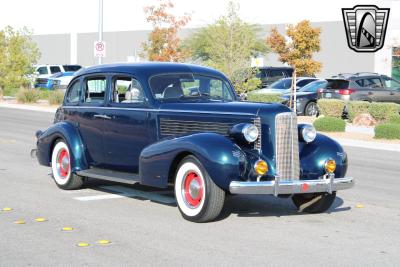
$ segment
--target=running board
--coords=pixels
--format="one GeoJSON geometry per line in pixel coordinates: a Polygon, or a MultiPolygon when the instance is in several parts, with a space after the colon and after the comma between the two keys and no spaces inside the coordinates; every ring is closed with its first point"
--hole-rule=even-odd
{"type": "Polygon", "coordinates": [[[98,168],[90,168],[90,169],[79,171],[77,173],[78,175],[95,179],[99,179],[104,180],[116,182],[127,184],[134,184],[139,182],[139,175],[134,173],[121,172],[110,170],[98,168]]]}

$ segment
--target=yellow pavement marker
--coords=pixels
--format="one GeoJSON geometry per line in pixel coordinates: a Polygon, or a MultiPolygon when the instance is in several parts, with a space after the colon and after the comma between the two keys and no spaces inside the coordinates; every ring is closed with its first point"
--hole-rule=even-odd
{"type": "Polygon", "coordinates": [[[6,207],[1,210],[7,212],[14,210],[13,209],[9,207],[6,207]]]}
{"type": "Polygon", "coordinates": [[[72,231],[75,229],[72,227],[64,227],[63,226],[62,231],[72,231]]]}
{"type": "Polygon", "coordinates": [[[18,220],[13,222],[16,224],[25,224],[25,221],[23,220],[18,220]]]}
{"type": "Polygon", "coordinates": [[[36,218],[35,221],[38,222],[43,222],[47,221],[47,219],[42,217],[38,217],[40,218],[36,218]]]}
{"type": "Polygon", "coordinates": [[[355,207],[358,208],[364,208],[364,205],[362,204],[356,204],[355,207]]]}
{"type": "Polygon", "coordinates": [[[103,239],[104,240],[100,240],[96,242],[98,243],[96,244],[105,245],[111,244],[111,241],[103,239]]]}
{"type": "Polygon", "coordinates": [[[90,244],[85,242],[80,242],[76,245],[79,247],[86,247],[90,246],[90,244]]]}

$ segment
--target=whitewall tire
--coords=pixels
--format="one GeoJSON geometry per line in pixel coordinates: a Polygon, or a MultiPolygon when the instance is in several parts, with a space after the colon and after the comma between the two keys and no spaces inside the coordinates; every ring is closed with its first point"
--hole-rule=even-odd
{"type": "Polygon", "coordinates": [[[63,140],[59,140],[55,145],[52,151],[51,166],[54,180],[58,187],[68,190],[71,189],[76,189],[81,187],[83,183],[82,177],[77,176],[76,174],[72,173],[71,168],[71,156],[69,148],[67,144],[63,140]]]}
{"type": "Polygon", "coordinates": [[[187,156],[182,160],[178,166],[175,177],[175,194],[179,210],[184,218],[194,222],[206,222],[215,219],[220,213],[224,204],[225,192],[216,185],[210,177],[200,162],[193,156],[187,156]]]}

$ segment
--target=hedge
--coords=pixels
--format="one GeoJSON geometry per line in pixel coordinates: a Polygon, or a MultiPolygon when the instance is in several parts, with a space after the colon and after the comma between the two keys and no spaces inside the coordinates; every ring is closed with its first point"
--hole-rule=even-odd
{"type": "Polygon", "coordinates": [[[400,115],[394,115],[390,117],[388,123],[396,124],[400,124],[400,115]]]}
{"type": "Polygon", "coordinates": [[[372,117],[378,121],[384,122],[389,121],[390,117],[394,115],[398,115],[399,113],[400,105],[393,103],[379,103],[373,102],[375,103],[370,103],[369,109],[369,113],[372,117]]]}
{"type": "Polygon", "coordinates": [[[329,132],[344,132],[346,124],[344,120],[338,118],[332,117],[321,117],[317,119],[316,119],[313,124],[316,130],[320,131],[329,132]]]}
{"type": "Polygon", "coordinates": [[[365,101],[350,101],[348,105],[348,117],[350,121],[353,121],[355,117],[361,114],[369,114],[369,108],[371,104],[369,102],[365,101]]]}
{"type": "Polygon", "coordinates": [[[249,93],[247,97],[247,101],[252,102],[258,102],[277,103],[282,103],[283,101],[282,97],[281,99],[281,94],[263,94],[253,93],[249,93]]]}
{"type": "Polygon", "coordinates": [[[341,118],[342,116],[345,105],[345,102],[341,100],[331,99],[321,99],[317,101],[317,103],[320,115],[325,115],[323,116],[330,117],[341,118]]]}
{"type": "Polygon", "coordinates": [[[400,124],[389,123],[385,123],[383,124],[377,125],[374,130],[375,130],[375,138],[379,139],[383,138],[386,139],[400,139],[400,124]]]}

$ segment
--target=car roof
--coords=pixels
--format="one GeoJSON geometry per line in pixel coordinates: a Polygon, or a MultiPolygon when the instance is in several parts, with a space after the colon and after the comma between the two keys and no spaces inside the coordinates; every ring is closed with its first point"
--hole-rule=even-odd
{"type": "Polygon", "coordinates": [[[87,68],[83,68],[76,72],[76,76],[99,73],[125,73],[129,74],[144,73],[148,76],[151,76],[156,74],[175,73],[185,73],[190,72],[202,74],[208,74],[218,76],[226,76],[218,71],[214,69],[197,65],[179,63],[165,62],[144,62],[142,63],[128,63],[106,64],[92,66],[87,68]]]}
{"type": "Polygon", "coordinates": [[[263,69],[282,69],[293,70],[293,69],[292,67],[284,66],[278,67],[268,66],[264,66],[262,67],[256,67],[254,68],[263,69]]]}

